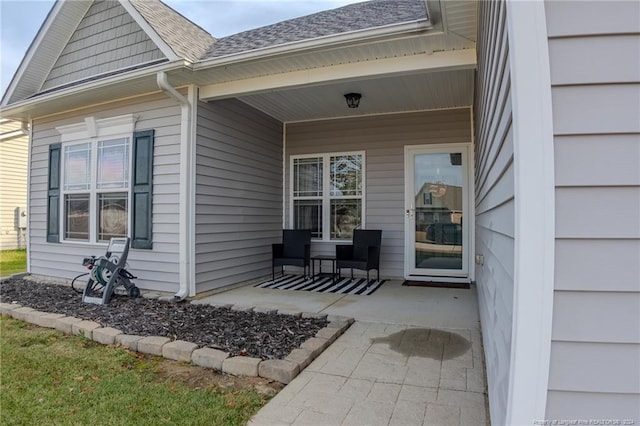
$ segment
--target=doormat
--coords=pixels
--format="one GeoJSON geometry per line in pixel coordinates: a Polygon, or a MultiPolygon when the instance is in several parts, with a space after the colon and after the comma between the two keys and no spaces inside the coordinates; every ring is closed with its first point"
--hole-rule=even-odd
{"type": "Polygon", "coordinates": [[[402,285],[405,286],[429,287],[442,288],[452,288],[465,289],[469,289],[470,287],[469,283],[455,283],[447,282],[429,281],[425,281],[405,280],[402,285]]]}
{"type": "Polygon", "coordinates": [[[334,293],[356,295],[369,295],[375,292],[386,280],[377,281],[372,279],[368,281],[364,278],[342,278],[333,282],[332,276],[325,276],[314,279],[300,275],[285,275],[274,280],[269,280],[255,285],[255,287],[277,289],[296,290],[329,293],[334,293]]]}

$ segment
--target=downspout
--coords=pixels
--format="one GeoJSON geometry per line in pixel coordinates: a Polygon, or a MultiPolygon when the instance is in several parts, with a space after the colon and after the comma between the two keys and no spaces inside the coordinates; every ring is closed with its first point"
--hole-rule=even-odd
{"type": "Polygon", "coordinates": [[[192,103],[169,83],[165,72],[161,71],[157,73],[157,84],[160,89],[178,102],[181,108],[180,155],[179,213],[179,290],[174,296],[174,301],[179,301],[195,294],[195,283],[192,277],[193,263],[191,259],[192,251],[191,225],[192,182],[192,141],[193,137],[192,126],[192,103]]]}
{"type": "Polygon", "coordinates": [[[30,274],[31,272],[31,217],[30,213],[32,204],[31,199],[32,192],[31,185],[32,177],[31,164],[33,133],[33,127],[34,121],[30,117],[28,127],[27,159],[27,195],[26,199],[27,223],[27,227],[25,231],[26,258],[27,262],[26,267],[26,272],[30,274]]]}

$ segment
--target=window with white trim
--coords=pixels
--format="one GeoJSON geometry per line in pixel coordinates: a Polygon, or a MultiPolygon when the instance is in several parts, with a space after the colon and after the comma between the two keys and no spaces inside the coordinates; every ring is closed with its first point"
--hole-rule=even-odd
{"type": "Polygon", "coordinates": [[[291,156],[291,226],[296,229],[311,229],[313,238],[327,241],[334,240],[350,240],[354,229],[362,228],[364,221],[363,209],[364,201],[365,152],[348,152],[346,153],[334,153],[291,156]]]}
{"type": "Polygon", "coordinates": [[[62,135],[61,170],[61,201],[60,206],[61,240],[96,243],[109,241],[113,237],[125,237],[129,235],[131,195],[130,187],[131,155],[131,137],[134,121],[133,116],[123,116],[110,119],[96,120],[89,118],[83,123],[57,128],[62,135]]]}
{"type": "Polygon", "coordinates": [[[96,242],[108,241],[111,237],[126,237],[128,232],[129,189],[130,151],[130,137],[121,137],[112,139],[70,144],[64,144],[62,164],[63,176],[62,197],[63,239],[96,242]]]}

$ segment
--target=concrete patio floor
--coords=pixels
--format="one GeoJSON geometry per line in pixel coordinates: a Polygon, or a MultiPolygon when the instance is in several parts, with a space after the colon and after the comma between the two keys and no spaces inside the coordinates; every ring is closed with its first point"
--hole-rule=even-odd
{"type": "Polygon", "coordinates": [[[363,321],[431,327],[439,327],[459,329],[479,329],[480,325],[475,287],[468,289],[458,289],[402,286],[402,280],[388,280],[376,292],[368,296],[349,295],[288,290],[257,288],[249,285],[199,299],[196,303],[230,304],[249,307],[269,308],[287,311],[311,312],[352,317],[357,321],[363,321]]]}
{"type": "Polygon", "coordinates": [[[371,296],[358,296],[286,290],[262,289],[246,286],[203,298],[198,303],[226,304],[291,311],[324,313],[351,317],[357,320],[349,329],[264,407],[249,424],[253,426],[274,425],[487,425],[486,380],[475,287],[464,289],[406,287],[394,280],[387,282],[371,296]]]}

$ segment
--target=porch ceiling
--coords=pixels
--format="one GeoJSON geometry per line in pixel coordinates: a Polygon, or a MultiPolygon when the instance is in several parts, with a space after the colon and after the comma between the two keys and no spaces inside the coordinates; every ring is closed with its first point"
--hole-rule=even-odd
{"type": "Polygon", "coordinates": [[[290,122],[387,113],[467,107],[473,104],[475,65],[475,43],[477,27],[477,0],[427,0],[432,29],[419,31],[385,40],[367,40],[360,43],[331,46],[244,62],[233,63],[212,68],[197,66],[193,74],[194,81],[200,86],[200,100],[208,101],[233,97],[283,122],[290,122]],[[350,92],[362,93],[359,109],[348,109],[343,95],[350,92]]]}
{"type": "Polygon", "coordinates": [[[243,102],[283,122],[289,122],[410,111],[452,108],[469,106],[473,103],[474,79],[474,69],[466,69],[442,72],[427,72],[396,76],[346,81],[316,86],[273,91],[238,97],[243,102]],[[362,93],[362,97],[359,108],[349,109],[343,95],[352,92],[362,93]]]}

